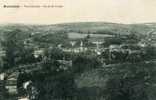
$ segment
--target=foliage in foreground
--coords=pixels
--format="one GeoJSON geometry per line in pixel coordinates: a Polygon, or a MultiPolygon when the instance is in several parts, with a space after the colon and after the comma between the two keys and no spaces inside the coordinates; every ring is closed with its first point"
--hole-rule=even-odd
{"type": "Polygon", "coordinates": [[[106,84],[105,90],[106,100],[154,100],[156,92],[156,86],[155,88],[156,78],[156,63],[154,62],[141,62],[143,63],[129,64],[125,64],[111,67],[107,68],[104,69],[104,75],[108,75],[108,80],[106,84]]]}

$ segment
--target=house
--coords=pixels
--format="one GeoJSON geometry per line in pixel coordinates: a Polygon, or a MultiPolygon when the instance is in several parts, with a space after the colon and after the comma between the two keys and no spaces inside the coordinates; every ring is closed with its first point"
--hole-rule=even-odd
{"type": "Polygon", "coordinates": [[[0,57],[2,57],[6,55],[6,51],[2,50],[0,50],[0,57]]]}
{"type": "Polygon", "coordinates": [[[43,56],[44,52],[44,49],[37,49],[39,50],[35,50],[33,54],[35,58],[38,58],[39,56],[43,56]]]}
{"type": "Polygon", "coordinates": [[[71,52],[75,53],[79,53],[84,52],[88,50],[88,48],[84,47],[76,47],[74,48],[65,48],[61,49],[65,52],[67,52],[71,53],[71,52]]]}
{"type": "Polygon", "coordinates": [[[11,94],[17,94],[17,80],[18,74],[19,73],[15,72],[10,75],[9,76],[6,81],[5,85],[5,89],[6,88],[8,93],[11,94]]]}
{"type": "Polygon", "coordinates": [[[141,47],[146,47],[147,45],[147,43],[143,41],[140,41],[137,45],[141,47]]]}
{"type": "Polygon", "coordinates": [[[4,80],[5,76],[5,73],[1,73],[0,76],[0,80],[4,80]]]}
{"type": "Polygon", "coordinates": [[[120,51],[121,49],[120,45],[110,45],[109,48],[110,52],[115,51],[120,51]]]}
{"type": "Polygon", "coordinates": [[[91,38],[90,37],[88,41],[90,41],[88,42],[98,45],[96,44],[100,45],[105,42],[104,38],[102,37],[92,37],[91,38]]]}

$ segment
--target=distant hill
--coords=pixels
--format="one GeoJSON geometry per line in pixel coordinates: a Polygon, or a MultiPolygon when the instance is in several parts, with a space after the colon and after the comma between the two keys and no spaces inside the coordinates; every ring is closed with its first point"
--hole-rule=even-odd
{"type": "Polygon", "coordinates": [[[78,32],[85,33],[89,32],[94,33],[96,34],[97,32],[103,34],[128,34],[132,33],[141,34],[148,34],[148,32],[152,30],[156,30],[156,23],[152,23],[134,24],[122,24],[114,23],[96,22],[82,22],[78,23],[65,23],[61,24],[47,25],[32,25],[16,24],[12,24],[0,25],[0,33],[4,33],[3,32],[15,29],[17,29],[17,28],[27,32],[30,33],[34,32],[35,33],[43,33],[41,34],[48,33],[53,33],[61,31],[68,32],[72,31],[73,32],[78,32]]]}

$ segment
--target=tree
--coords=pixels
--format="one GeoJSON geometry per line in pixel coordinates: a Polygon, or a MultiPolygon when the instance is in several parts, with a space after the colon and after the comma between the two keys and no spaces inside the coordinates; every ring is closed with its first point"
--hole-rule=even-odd
{"type": "Polygon", "coordinates": [[[32,59],[30,60],[31,62],[33,58],[32,51],[33,53],[33,49],[31,49],[25,48],[24,41],[25,37],[26,38],[25,34],[22,30],[18,29],[17,29],[7,32],[4,33],[4,41],[2,43],[2,47],[3,45],[5,52],[6,50],[6,56],[4,58],[5,63],[4,64],[4,69],[13,68],[11,67],[16,67],[20,64],[27,63],[29,62],[28,59],[32,59]]]}
{"type": "MultiPolygon", "coordinates": [[[[46,49],[45,54],[46,58],[45,59],[39,66],[42,68],[36,71],[32,71],[32,79],[31,79],[35,86],[39,92],[38,97],[37,95],[38,99],[36,100],[44,100],[61,99],[65,99],[74,97],[75,93],[75,85],[74,76],[71,70],[72,69],[66,69],[66,70],[61,67],[66,67],[65,65],[60,63],[58,60],[62,60],[64,56],[62,51],[60,49],[54,48],[52,49],[46,49]]],[[[69,68],[71,67],[66,66],[69,68]]]]}
{"type": "Polygon", "coordinates": [[[150,59],[155,59],[156,57],[156,47],[151,44],[149,45],[148,46],[144,48],[145,53],[144,58],[145,59],[149,60],[150,59]]]}
{"type": "Polygon", "coordinates": [[[100,66],[101,66],[101,62],[100,61],[96,55],[92,55],[85,53],[80,53],[76,55],[75,56],[73,59],[73,67],[72,67],[74,72],[77,73],[81,73],[87,70],[89,70],[97,68],[100,66]]]}
{"type": "Polygon", "coordinates": [[[107,68],[105,68],[104,74],[107,75],[108,79],[108,80],[106,83],[105,91],[106,99],[107,100],[152,100],[149,98],[156,98],[155,96],[156,92],[156,89],[154,85],[156,84],[156,67],[155,69],[156,63],[154,62],[148,62],[150,63],[143,62],[139,62],[141,63],[130,64],[132,63],[126,64],[122,64],[114,66],[111,66],[107,68]],[[152,91],[151,89],[152,87],[152,91]]]}

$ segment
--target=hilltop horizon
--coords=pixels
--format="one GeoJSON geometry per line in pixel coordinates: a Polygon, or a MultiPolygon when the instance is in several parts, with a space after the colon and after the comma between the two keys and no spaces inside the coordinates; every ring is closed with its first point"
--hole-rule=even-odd
{"type": "Polygon", "coordinates": [[[59,25],[74,24],[78,24],[91,23],[95,23],[110,24],[116,24],[127,25],[131,25],[136,24],[134,25],[139,24],[156,24],[156,22],[149,22],[151,21],[147,22],[141,22],[129,23],[117,22],[113,22],[109,21],[111,22],[107,21],[78,21],[74,22],[75,21],[71,22],[65,22],[51,23],[52,24],[46,23],[48,24],[44,23],[22,23],[18,22],[10,23],[0,23],[0,27],[2,25],[29,25],[40,26],[55,25],[59,25]]]}

